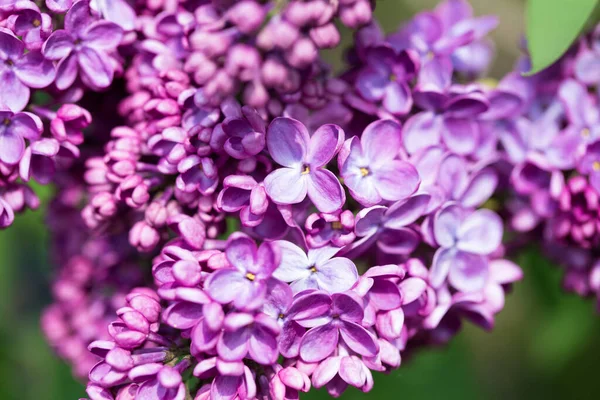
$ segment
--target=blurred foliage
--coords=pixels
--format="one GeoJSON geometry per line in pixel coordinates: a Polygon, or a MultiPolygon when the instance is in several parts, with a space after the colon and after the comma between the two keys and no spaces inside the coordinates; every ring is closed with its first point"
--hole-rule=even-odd
{"type": "MultiPolygon", "coordinates": [[[[597,363],[600,358],[600,319],[593,301],[563,293],[560,286],[562,272],[540,256],[538,251],[532,247],[517,260],[525,271],[525,280],[516,284],[513,293],[508,295],[505,310],[498,316],[494,332],[488,333],[470,325],[445,348],[422,350],[409,360],[403,360],[403,367],[389,375],[376,375],[374,389],[369,395],[350,388],[344,396],[343,400],[396,398],[420,400],[572,399],[576,400],[597,399],[600,392],[597,363]]],[[[39,316],[42,308],[50,302],[48,283],[52,275],[48,259],[48,234],[43,225],[43,211],[35,211],[18,217],[13,227],[0,233],[0,400],[75,400],[85,395],[82,384],[72,378],[69,367],[56,358],[45,342],[39,328],[39,316]]],[[[522,0],[472,0],[477,14],[499,14],[501,23],[493,37],[497,44],[498,56],[490,76],[499,77],[511,67],[519,52],[518,41],[523,25],[522,0]]],[[[380,0],[375,12],[387,32],[419,10],[435,6],[438,0],[380,0]]],[[[328,399],[327,393],[321,390],[302,397],[307,400],[328,399]]],[[[339,58],[343,52],[337,50],[328,55],[330,61],[339,58]]],[[[49,196],[50,190],[35,188],[46,200],[49,196]]],[[[560,0],[566,4],[572,5],[580,0],[560,0]]],[[[352,40],[346,33],[344,43],[352,40]]]]}

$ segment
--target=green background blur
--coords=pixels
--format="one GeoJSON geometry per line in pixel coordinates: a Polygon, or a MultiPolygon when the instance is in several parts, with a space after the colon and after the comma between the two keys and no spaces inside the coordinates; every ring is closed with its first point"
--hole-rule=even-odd
{"type": "MultiPolygon", "coordinates": [[[[560,287],[561,272],[536,254],[532,248],[518,259],[525,272],[525,280],[517,284],[513,293],[508,296],[505,309],[497,318],[495,331],[488,333],[470,325],[447,347],[422,351],[389,376],[377,375],[372,393],[363,394],[353,389],[348,390],[343,399],[381,399],[385,398],[466,400],[477,399],[600,399],[600,315],[596,313],[594,301],[562,293],[560,287]]],[[[52,276],[51,267],[47,261],[48,234],[43,225],[43,210],[19,216],[11,229],[0,232],[0,400],[75,400],[85,395],[82,384],[72,378],[69,367],[56,358],[46,344],[40,332],[38,320],[41,309],[50,301],[48,283],[52,276]]],[[[523,28],[523,6],[521,0],[472,0],[477,14],[498,14],[502,23],[493,35],[498,55],[491,72],[496,78],[509,69],[518,55],[517,44],[523,28]]],[[[419,9],[431,7],[437,2],[429,0],[379,0],[376,14],[388,32],[419,9]]],[[[323,391],[305,395],[303,399],[327,399],[323,391]]],[[[50,191],[44,190],[41,195],[47,198],[50,191]]],[[[340,54],[329,54],[332,58],[340,54]]]]}

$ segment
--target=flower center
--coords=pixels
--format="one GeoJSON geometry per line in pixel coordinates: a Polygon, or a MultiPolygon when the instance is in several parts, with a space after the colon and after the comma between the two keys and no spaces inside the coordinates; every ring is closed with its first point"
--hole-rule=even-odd
{"type": "Polygon", "coordinates": [[[364,177],[368,175],[369,175],[370,172],[368,168],[364,167],[361,167],[360,170],[361,175],[364,177]]]}
{"type": "Polygon", "coordinates": [[[340,221],[333,221],[332,224],[332,228],[335,230],[341,230],[343,227],[340,221]]]}
{"type": "Polygon", "coordinates": [[[254,281],[256,277],[256,275],[252,273],[248,272],[245,276],[247,280],[254,281]]]}
{"type": "Polygon", "coordinates": [[[9,126],[11,121],[9,120],[11,119],[6,118],[3,120],[3,124],[6,126],[9,126]]]}
{"type": "Polygon", "coordinates": [[[303,175],[309,174],[310,172],[310,167],[308,165],[304,165],[303,167],[303,171],[300,173],[303,175]]]}
{"type": "Polygon", "coordinates": [[[41,25],[41,21],[38,19],[34,19],[32,23],[33,26],[37,28],[38,27],[41,25]]]}
{"type": "Polygon", "coordinates": [[[316,267],[314,265],[309,268],[309,269],[312,273],[316,273],[317,271],[316,267]]]}
{"type": "Polygon", "coordinates": [[[398,78],[397,75],[392,73],[391,75],[390,73],[389,80],[392,82],[396,82],[398,78]]]}
{"type": "Polygon", "coordinates": [[[600,171],[600,161],[594,161],[592,165],[593,170],[596,171],[600,171]]]}
{"type": "Polygon", "coordinates": [[[284,319],[285,317],[286,316],[282,313],[281,312],[278,316],[279,319],[284,319]]]}
{"type": "Polygon", "coordinates": [[[13,66],[14,64],[14,63],[11,59],[7,59],[5,62],[5,65],[9,66],[13,66]]]}
{"type": "Polygon", "coordinates": [[[590,129],[588,128],[583,128],[580,133],[583,138],[586,138],[590,136],[590,129]]]}

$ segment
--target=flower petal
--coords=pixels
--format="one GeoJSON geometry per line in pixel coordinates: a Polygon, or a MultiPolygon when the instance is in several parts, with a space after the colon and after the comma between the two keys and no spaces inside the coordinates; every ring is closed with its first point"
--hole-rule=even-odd
{"type": "Polygon", "coordinates": [[[249,353],[253,360],[260,364],[267,365],[274,364],[277,360],[279,354],[277,341],[274,335],[259,327],[255,327],[249,341],[249,353]]]}
{"type": "Polygon", "coordinates": [[[77,77],[78,70],[77,57],[75,54],[71,54],[60,61],[57,66],[56,75],[56,79],[55,83],[57,88],[61,90],[65,90],[71,86],[77,77]]]}
{"type": "Polygon", "coordinates": [[[356,282],[358,278],[358,273],[355,264],[349,259],[341,257],[336,257],[317,267],[316,277],[320,288],[330,293],[339,293],[350,289],[356,282]]]}
{"type": "Polygon", "coordinates": [[[335,155],[340,149],[345,138],[345,133],[338,125],[328,124],[320,127],[315,131],[310,140],[307,158],[307,162],[310,163],[311,168],[321,167],[327,164],[335,155]]]}
{"type": "Polygon", "coordinates": [[[430,284],[435,288],[438,288],[442,286],[447,277],[454,260],[455,249],[447,249],[441,248],[436,251],[433,259],[429,277],[430,284]]]}
{"type": "Polygon", "coordinates": [[[377,343],[367,330],[358,324],[353,322],[343,321],[340,330],[341,337],[350,349],[361,355],[368,357],[372,357],[376,356],[379,350],[379,347],[377,343]]]}
{"type": "Polygon", "coordinates": [[[324,325],[312,328],[303,336],[300,345],[300,358],[305,362],[311,363],[320,361],[326,358],[333,353],[338,343],[339,335],[338,329],[330,323],[324,325]]]}
{"type": "Polygon", "coordinates": [[[388,162],[387,165],[382,165],[377,169],[374,184],[378,192],[384,200],[391,201],[395,201],[404,199],[413,194],[418,188],[420,183],[420,179],[417,171],[413,165],[405,161],[394,160],[388,162]]]}
{"type": "Polygon", "coordinates": [[[291,168],[284,167],[275,170],[265,177],[265,189],[270,198],[277,204],[296,204],[305,199],[308,191],[308,175],[303,175],[298,168],[291,168]]]}
{"type": "Polygon", "coordinates": [[[360,141],[365,155],[369,162],[369,167],[373,167],[385,165],[390,160],[396,158],[402,145],[401,138],[401,125],[397,122],[390,119],[376,121],[368,125],[363,132],[360,141]]]}
{"type": "Polygon", "coordinates": [[[15,65],[15,73],[21,82],[32,88],[42,88],[51,84],[56,76],[56,71],[54,66],[51,61],[47,60],[39,51],[32,51],[23,56],[15,65]]]}
{"type": "Polygon", "coordinates": [[[337,177],[330,171],[320,168],[310,172],[308,182],[308,195],[310,199],[319,211],[326,213],[332,213],[341,209],[345,201],[345,193],[337,177]]]}
{"type": "Polygon", "coordinates": [[[404,125],[403,130],[403,140],[406,150],[411,154],[419,150],[430,146],[434,146],[440,144],[440,138],[444,129],[444,122],[442,117],[432,112],[421,112],[409,118],[404,125]]]}
{"type": "Polygon", "coordinates": [[[280,117],[274,119],[269,126],[267,132],[267,147],[272,158],[279,164],[288,167],[296,166],[304,161],[308,152],[308,148],[310,140],[309,134],[305,126],[300,122],[291,118],[280,117]]]}
{"type": "Polygon", "coordinates": [[[461,251],[457,251],[452,259],[448,276],[448,280],[453,287],[463,292],[473,292],[482,290],[487,282],[489,271],[487,259],[483,256],[461,251]]]}
{"type": "Polygon", "coordinates": [[[82,74],[86,84],[90,84],[95,88],[105,88],[109,86],[113,79],[114,72],[112,67],[108,61],[106,55],[89,47],[84,47],[78,52],[77,56],[78,64],[81,69],[82,74]]]}
{"type": "Polygon", "coordinates": [[[16,112],[23,110],[29,101],[30,93],[30,89],[19,80],[14,72],[10,69],[6,69],[0,72],[0,92],[2,96],[0,100],[0,104],[8,107],[11,111],[16,112]]]}
{"type": "Polygon", "coordinates": [[[477,254],[487,255],[498,249],[501,244],[503,232],[503,226],[501,218],[491,210],[482,209],[474,212],[465,219],[461,225],[457,233],[458,237],[457,247],[461,250],[477,254]]]}
{"type": "Polygon", "coordinates": [[[51,34],[42,47],[42,51],[45,57],[50,60],[60,60],[66,57],[71,53],[74,48],[74,43],[75,39],[65,30],[57,30],[51,34]]]}
{"type": "Polygon", "coordinates": [[[18,163],[23,156],[25,149],[25,141],[21,136],[16,134],[12,132],[5,131],[0,133],[0,161],[10,165],[18,163]]]}
{"type": "Polygon", "coordinates": [[[114,50],[119,44],[123,36],[123,29],[115,23],[103,20],[92,23],[83,33],[82,38],[86,46],[89,46],[97,50],[108,50],[106,51],[114,50]]]}
{"type": "Polygon", "coordinates": [[[384,216],[384,225],[386,228],[397,229],[408,226],[422,216],[427,208],[431,197],[427,194],[416,194],[405,200],[398,201],[388,208],[384,216]]]}

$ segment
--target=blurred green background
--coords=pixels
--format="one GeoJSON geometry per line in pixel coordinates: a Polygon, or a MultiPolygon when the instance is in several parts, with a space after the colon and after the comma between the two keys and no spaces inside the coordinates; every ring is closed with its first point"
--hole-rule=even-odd
{"type": "MultiPolygon", "coordinates": [[[[476,399],[600,399],[599,363],[600,359],[600,319],[593,301],[562,293],[560,286],[561,271],[543,260],[533,248],[517,260],[525,270],[525,280],[517,284],[513,293],[508,296],[505,310],[498,316],[495,331],[488,333],[470,325],[445,348],[423,350],[389,376],[376,375],[376,386],[369,395],[350,389],[342,399],[377,399],[382,398],[467,400],[476,399]]],[[[47,259],[48,234],[43,225],[43,210],[19,216],[11,229],[0,232],[0,400],[75,400],[85,395],[82,384],[72,378],[69,367],[56,358],[46,344],[40,331],[38,319],[42,308],[50,301],[48,283],[52,275],[47,259]]],[[[477,14],[497,14],[502,22],[492,37],[496,41],[498,56],[490,74],[497,77],[510,68],[518,54],[517,44],[523,28],[523,5],[521,0],[479,0],[472,2],[477,14]]],[[[376,14],[388,32],[418,10],[433,6],[437,2],[429,0],[379,0],[376,14]]],[[[302,397],[306,399],[328,399],[323,391],[302,397]]]]}

